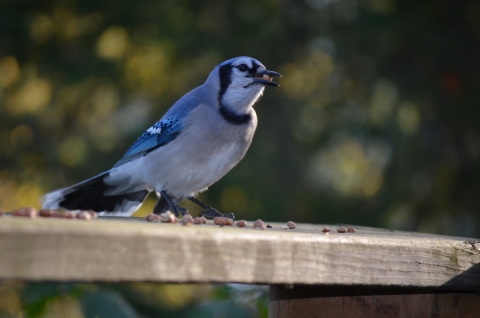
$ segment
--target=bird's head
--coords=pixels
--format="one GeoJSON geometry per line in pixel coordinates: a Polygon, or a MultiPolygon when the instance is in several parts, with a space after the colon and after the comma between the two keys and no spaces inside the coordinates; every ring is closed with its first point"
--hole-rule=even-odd
{"type": "Polygon", "coordinates": [[[240,113],[245,113],[258,99],[262,94],[265,86],[278,86],[280,85],[272,81],[274,77],[281,77],[282,75],[273,71],[267,70],[264,65],[254,58],[243,56],[228,60],[218,65],[212,73],[213,79],[219,81],[219,85],[218,98],[219,104],[230,109],[235,112],[240,113]]]}

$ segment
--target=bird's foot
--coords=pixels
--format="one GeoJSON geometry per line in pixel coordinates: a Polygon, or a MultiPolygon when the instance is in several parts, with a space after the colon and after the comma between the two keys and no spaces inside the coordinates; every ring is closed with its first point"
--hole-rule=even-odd
{"type": "Polygon", "coordinates": [[[215,217],[225,217],[234,220],[235,218],[233,213],[225,214],[220,213],[220,212],[204,203],[194,197],[188,197],[189,200],[195,203],[205,209],[200,213],[200,217],[214,218],[215,217]]]}
{"type": "Polygon", "coordinates": [[[188,210],[186,208],[182,208],[173,202],[177,202],[172,200],[167,193],[163,190],[159,191],[161,195],[154,208],[153,213],[158,214],[160,214],[164,212],[169,211],[175,215],[177,217],[183,216],[186,214],[188,214],[188,210]]]}
{"type": "Polygon", "coordinates": [[[235,218],[234,213],[223,214],[213,208],[211,208],[201,211],[200,216],[201,217],[211,218],[218,217],[225,217],[230,219],[235,220],[235,218]]]}
{"type": "Polygon", "coordinates": [[[172,213],[178,218],[180,218],[187,214],[189,214],[188,210],[177,205],[174,205],[173,208],[169,208],[165,211],[168,211],[172,213]]]}
{"type": "Polygon", "coordinates": [[[181,206],[176,205],[175,207],[177,211],[173,213],[178,217],[179,217],[180,213],[182,217],[183,216],[190,213],[188,211],[186,208],[179,207],[181,206]]]}

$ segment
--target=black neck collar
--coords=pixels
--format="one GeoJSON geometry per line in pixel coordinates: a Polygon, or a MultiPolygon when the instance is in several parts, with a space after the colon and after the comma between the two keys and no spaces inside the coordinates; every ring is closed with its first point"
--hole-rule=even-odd
{"type": "Polygon", "coordinates": [[[248,114],[238,114],[224,106],[220,101],[220,106],[219,111],[223,118],[229,122],[230,123],[238,125],[245,124],[249,123],[251,119],[251,115],[247,113],[248,114]]]}

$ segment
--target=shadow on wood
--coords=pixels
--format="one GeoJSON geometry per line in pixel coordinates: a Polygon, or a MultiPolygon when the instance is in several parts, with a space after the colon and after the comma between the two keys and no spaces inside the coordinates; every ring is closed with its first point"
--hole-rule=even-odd
{"type": "Polygon", "coordinates": [[[451,279],[439,287],[445,290],[451,290],[453,289],[458,290],[458,286],[462,286],[461,288],[466,291],[469,290],[480,292],[479,286],[480,282],[480,262],[461,273],[451,279]]]}

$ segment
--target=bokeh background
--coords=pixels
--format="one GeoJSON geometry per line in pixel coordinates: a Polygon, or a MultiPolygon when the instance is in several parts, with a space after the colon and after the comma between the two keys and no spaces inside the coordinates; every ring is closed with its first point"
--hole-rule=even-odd
{"type": "MultiPolygon", "coordinates": [[[[241,55],[255,56],[269,68],[283,74],[279,88],[267,88],[264,97],[255,107],[260,122],[252,145],[243,162],[199,198],[225,213],[232,212],[244,219],[325,223],[342,223],[463,236],[480,236],[480,113],[479,109],[480,91],[480,2],[473,0],[433,0],[411,1],[387,0],[244,0],[240,1],[118,0],[0,0],[0,207],[6,210],[21,206],[39,206],[38,198],[46,192],[75,183],[109,169],[145,129],[158,120],[179,97],[203,82],[214,66],[227,59],[241,55]]],[[[198,297],[176,296],[189,299],[177,308],[198,308],[206,303],[229,301],[243,307],[247,316],[266,315],[260,300],[266,298],[261,287],[234,286],[102,286],[54,286],[62,297],[71,297],[73,306],[81,306],[70,290],[82,289],[82,295],[105,291],[124,301],[128,292],[151,288],[158,291],[145,293],[165,299],[161,291],[183,289],[185,295],[199,287],[198,297]],[[246,305],[243,299],[256,299],[246,305]]],[[[3,286],[22,308],[28,302],[24,296],[32,285],[14,285],[3,286]]],[[[148,214],[155,202],[152,197],[136,215],[148,214]]],[[[199,209],[186,203],[192,214],[198,213],[199,209]]]]}

